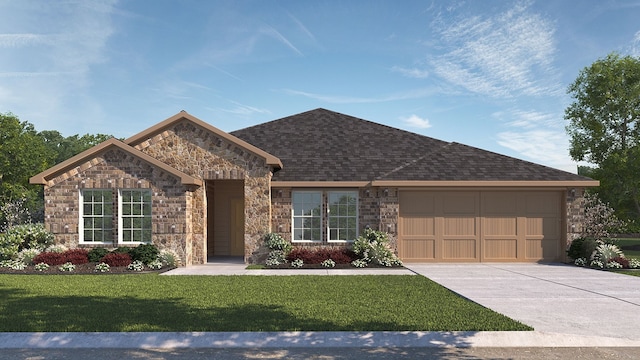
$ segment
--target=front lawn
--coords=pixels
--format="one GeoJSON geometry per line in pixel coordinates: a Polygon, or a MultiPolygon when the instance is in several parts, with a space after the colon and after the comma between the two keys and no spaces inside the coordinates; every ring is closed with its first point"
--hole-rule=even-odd
{"type": "Polygon", "coordinates": [[[163,276],[152,274],[134,275],[0,275],[0,332],[99,332],[167,331],[456,331],[532,330],[529,327],[462,298],[424,277],[407,275],[371,276],[163,276]]]}
{"type": "Polygon", "coordinates": [[[640,239],[634,238],[619,238],[615,239],[615,243],[621,248],[627,258],[635,258],[640,260],[640,239]]]}

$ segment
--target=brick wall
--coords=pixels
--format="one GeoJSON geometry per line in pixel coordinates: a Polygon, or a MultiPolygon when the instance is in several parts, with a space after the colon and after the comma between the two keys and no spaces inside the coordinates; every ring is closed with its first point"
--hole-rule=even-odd
{"type": "Polygon", "coordinates": [[[566,240],[567,241],[566,246],[568,248],[572,241],[581,235],[584,217],[585,205],[584,197],[585,189],[583,188],[567,188],[566,193],[566,213],[567,217],[566,240]]]}
{"type": "MultiPolygon", "coordinates": [[[[100,246],[106,245],[79,244],[80,190],[85,189],[111,189],[114,193],[113,202],[114,220],[117,216],[117,189],[150,189],[152,193],[152,214],[153,230],[152,243],[160,248],[173,250],[179,255],[184,263],[188,258],[185,246],[187,229],[184,225],[188,214],[187,203],[190,193],[180,182],[178,178],[159,170],[121,150],[110,150],[97,157],[51,180],[45,187],[45,227],[54,234],[56,243],[62,244],[70,248],[100,246]]],[[[117,228],[114,224],[113,240],[106,247],[117,247],[117,228]]]]}

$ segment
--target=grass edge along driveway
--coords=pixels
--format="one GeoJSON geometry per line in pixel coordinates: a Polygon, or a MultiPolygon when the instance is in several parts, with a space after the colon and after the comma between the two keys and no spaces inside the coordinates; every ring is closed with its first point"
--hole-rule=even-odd
{"type": "Polygon", "coordinates": [[[86,332],[181,331],[445,331],[509,331],[532,330],[529,327],[463,298],[422,276],[400,275],[376,276],[176,276],[160,276],[153,274],[133,275],[0,275],[0,332],[86,332]]]}

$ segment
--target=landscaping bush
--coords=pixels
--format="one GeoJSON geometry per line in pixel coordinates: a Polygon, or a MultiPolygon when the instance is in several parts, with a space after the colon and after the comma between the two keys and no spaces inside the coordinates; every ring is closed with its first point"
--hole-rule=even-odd
{"type": "Polygon", "coordinates": [[[116,267],[127,266],[132,263],[131,256],[127,253],[123,253],[113,252],[104,256],[100,261],[107,264],[111,267],[116,267]]]}
{"type": "Polygon", "coordinates": [[[89,262],[100,262],[103,257],[109,253],[109,251],[105,248],[100,247],[98,248],[93,248],[88,252],[88,256],[89,262]]]}
{"type": "Polygon", "coordinates": [[[161,251],[158,257],[158,258],[164,266],[174,267],[175,266],[179,266],[181,262],[179,257],[174,251],[165,249],[161,251]]]}
{"type": "Polygon", "coordinates": [[[62,265],[67,261],[64,253],[50,252],[42,252],[33,259],[34,264],[44,263],[50,266],[62,265]]]}
{"type": "Polygon", "coordinates": [[[359,236],[353,243],[353,249],[354,253],[367,262],[389,267],[395,265],[400,266],[402,263],[393,252],[390,247],[387,234],[383,232],[370,229],[366,229],[363,235],[359,236]]]}
{"type": "Polygon", "coordinates": [[[130,253],[133,261],[139,261],[145,264],[149,264],[157,259],[159,254],[159,250],[155,245],[151,244],[142,244],[132,249],[130,253]]]}
{"type": "Polygon", "coordinates": [[[290,262],[300,259],[306,264],[321,264],[324,260],[332,259],[337,264],[349,264],[358,257],[352,250],[344,248],[320,248],[316,249],[304,247],[299,247],[293,249],[287,256],[287,260],[290,262]]]}
{"type": "Polygon", "coordinates": [[[292,249],[292,244],[284,239],[279,234],[275,233],[270,233],[265,236],[264,240],[265,246],[271,250],[278,250],[282,251],[287,255],[292,249]]]}
{"type": "Polygon", "coordinates": [[[582,258],[590,259],[599,244],[597,240],[593,238],[582,237],[577,239],[573,240],[568,250],[567,249],[567,254],[571,259],[576,260],[582,258]]]}
{"type": "Polygon", "coordinates": [[[88,255],[88,251],[85,249],[76,248],[78,249],[70,249],[63,253],[65,257],[66,261],[74,265],[89,263],[88,255]]]}
{"type": "Polygon", "coordinates": [[[131,255],[133,248],[129,247],[118,247],[111,252],[114,253],[122,253],[127,254],[131,256],[131,255]]]}
{"type": "Polygon", "coordinates": [[[33,260],[37,255],[41,253],[41,251],[37,249],[22,249],[17,255],[17,260],[25,264],[26,265],[31,265],[33,264],[33,260]]]}
{"type": "Polygon", "coordinates": [[[53,242],[53,235],[45,229],[43,224],[27,224],[17,225],[9,227],[5,233],[0,233],[0,260],[8,260],[14,258],[22,249],[34,249],[42,251],[53,242]]]}
{"type": "Polygon", "coordinates": [[[611,262],[615,262],[621,265],[623,269],[628,269],[630,268],[630,264],[629,260],[623,257],[615,257],[610,260],[611,262]]]}

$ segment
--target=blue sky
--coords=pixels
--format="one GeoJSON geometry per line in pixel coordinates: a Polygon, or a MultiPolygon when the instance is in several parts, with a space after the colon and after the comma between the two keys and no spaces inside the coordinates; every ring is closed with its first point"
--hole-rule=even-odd
{"type": "Polygon", "coordinates": [[[231,131],[321,107],[448,141],[453,141],[574,172],[577,165],[569,159],[563,112],[571,100],[565,90],[583,68],[613,51],[640,57],[640,0],[452,1],[344,1],[206,1],[130,0],[118,1],[60,0],[56,1],[0,0],[0,112],[11,112],[35,125],[37,130],[57,130],[64,134],[105,133],[126,138],[184,109],[224,131],[231,131]]]}

